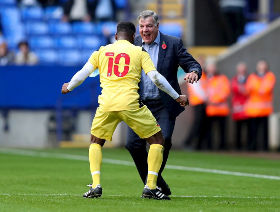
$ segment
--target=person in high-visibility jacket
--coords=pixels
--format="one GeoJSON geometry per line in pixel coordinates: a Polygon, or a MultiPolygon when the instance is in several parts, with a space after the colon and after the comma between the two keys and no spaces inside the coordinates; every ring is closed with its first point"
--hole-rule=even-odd
{"type": "Polygon", "coordinates": [[[208,64],[206,68],[207,78],[207,99],[206,114],[208,118],[208,134],[207,139],[208,149],[212,149],[212,133],[213,125],[216,121],[219,125],[220,137],[219,146],[219,150],[224,150],[226,143],[226,133],[227,121],[226,117],[229,115],[230,111],[228,100],[230,93],[230,83],[228,79],[225,75],[219,73],[216,66],[213,62],[208,64]]]}
{"type": "Polygon", "coordinates": [[[245,112],[250,119],[250,140],[249,145],[250,150],[254,150],[259,149],[266,151],[268,150],[268,119],[269,115],[273,112],[273,91],[276,81],[275,75],[269,70],[268,64],[265,60],[260,60],[257,64],[256,69],[257,69],[256,73],[252,73],[248,78],[246,85],[246,90],[248,94],[248,98],[247,102],[245,106],[245,112]],[[256,148],[260,146],[261,144],[260,148],[256,148]]]}
{"type": "Polygon", "coordinates": [[[189,100],[189,104],[193,107],[194,115],[194,121],[192,125],[188,135],[185,141],[185,149],[188,150],[197,149],[201,149],[202,147],[202,143],[205,138],[206,130],[207,130],[206,115],[206,103],[205,105],[206,99],[206,74],[203,70],[204,70],[204,65],[205,59],[203,55],[201,55],[197,58],[197,62],[201,65],[202,69],[202,76],[198,82],[193,84],[187,83],[187,88],[189,100]]]}
{"type": "Polygon", "coordinates": [[[249,119],[246,113],[245,112],[245,104],[247,100],[248,96],[245,88],[245,84],[248,77],[247,72],[247,65],[244,63],[238,63],[236,67],[236,70],[237,74],[231,79],[232,101],[231,100],[232,106],[232,117],[235,123],[235,132],[236,138],[235,136],[236,147],[237,151],[242,149],[242,144],[246,144],[246,148],[248,148],[249,134],[248,123],[248,119],[249,119]],[[246,136],[241,136],[243,132],[241,131],[246,132],[246,136]],[[246,138],[245,141],[242,141],[242,137],[246,138]]]}

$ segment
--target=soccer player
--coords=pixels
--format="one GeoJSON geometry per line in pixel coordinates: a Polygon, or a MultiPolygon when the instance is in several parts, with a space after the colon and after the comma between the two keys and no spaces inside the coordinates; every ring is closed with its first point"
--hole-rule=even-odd
{"type": "Polygon", "coordinates": [[[89,149],[89,160],[93,183],[88,192],[84,193],[83,197],[88,198],[100,197],[102,194],[102,189],[100,183],[100,174],[102,159],[102,153],[101,148],[107,140],[111,141],[113,133],[119,122],[124,121],[140,137],[144,139],[150,144],[150,148],[148,158],[148,171],[147,182],[144,188],[142,196],[146,198],[152,198],[162,200],[170,200],[170,198],[162,193],[156,186],[158,173],[162,163],[163,157],[164,139],[160,128],[149,109],[139,101],[138,84],[140,80],[142,67],[145,72],[156,85],[184,107],[188,104],[188,100],[185,95],[179,95],[161,74],[157,72],[149,55],[142,47],[137,47],[133,45],[136,30],[134,24],[130,22],[120,22],[117,27],[117,33],[115,34],[116,42],[101,48],[93,53],[89,60],[81,70],[75,74],[69,83],[64,83],[61,93],[65,94],[68,93],[83,82],[95,69],[99,69],[102,93],[99,97],[99,105],[92,123],[91,134],[91,143],[89,149]]]}

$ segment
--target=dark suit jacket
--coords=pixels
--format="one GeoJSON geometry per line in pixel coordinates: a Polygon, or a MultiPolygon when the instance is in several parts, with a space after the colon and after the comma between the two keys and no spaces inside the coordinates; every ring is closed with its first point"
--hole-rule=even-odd
{"type": "MultiPolygon", "coordinates": [[[[186,49],[183,45],[182,39],[175,37],[166,35],[159,32],[160,34],[160,41],[158,58],[157,71],[163,75],[174,89],[180,94],[181,94],[180,86],[179,85],[177,75],[179,65],[186,73],[196,70],[199,74],[200,79],[202,72],[201,67],[197,61],[188,53],[186,49]],[[163,41],[166,45],[166,49],[163,49],[162,47],[163,41]]],[[[177,117],[184,109],[183,107],[167,94],[163,91],[159,90],[163,104],[168,111],[171,117],[177,117]]],[[[137,46],[142,46],[142,40],[141,36],[136,36],[134,43],[137,46]]]]}

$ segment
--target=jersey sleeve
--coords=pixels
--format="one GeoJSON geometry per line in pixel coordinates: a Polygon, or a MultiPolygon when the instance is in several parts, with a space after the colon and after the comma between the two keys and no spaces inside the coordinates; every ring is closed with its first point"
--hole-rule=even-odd
{"type": "Polygon", "coordinates": [[[94,70],[98,68],[98,62],[100,50],[104,47],[99,47],[101,48],[97,51],[94,51],[90,57],[89,60],[89,62],[93,65],[94,69],[94,70]]]}
{"type": "Polygon", "coordinates": [[[141,55],[141,65],[145,73],[146,74],[151,71],[155,71],[156,69],[148,53],[142,48],[141,55]]]}

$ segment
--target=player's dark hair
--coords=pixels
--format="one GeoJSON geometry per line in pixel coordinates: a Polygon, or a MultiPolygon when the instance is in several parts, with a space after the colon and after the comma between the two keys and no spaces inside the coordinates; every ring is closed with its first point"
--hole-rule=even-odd
{"type": "Polygon", "coordinates": [[[120,22],[117,26],[117,33],[123,32],[129,34],[129,35],[133,35],[136,31],[136,29],[135,25],[131,22],[120,22]]]}

